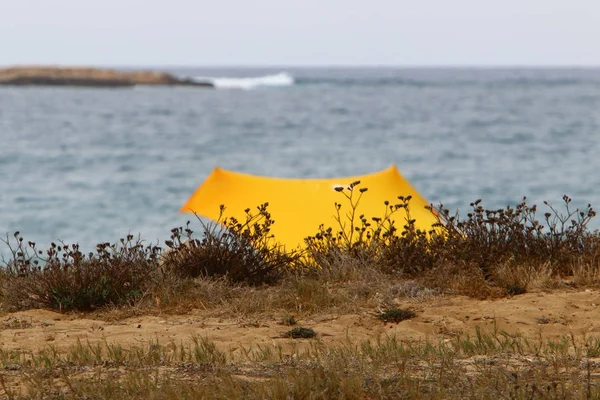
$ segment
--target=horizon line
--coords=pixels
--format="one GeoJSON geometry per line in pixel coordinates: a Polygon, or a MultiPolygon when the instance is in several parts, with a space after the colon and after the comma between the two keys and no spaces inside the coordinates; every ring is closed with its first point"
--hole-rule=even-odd
{"type": "Polygon", "coordinates": [[[595,69],[600,68],[600,64],[332,64],[230,64],[138,64],[76,63],[13,63],[11,64],[1,63],[0,68],[21,67],[80,67],[103,68],[156,68],[160,69],[167,68],[189,68],[244,69],[284,69],[288,68],[321,69],[327,68],[336,69],[354,69],[361,68],[384,69],[388,68],[407,69],[595,69]]]}

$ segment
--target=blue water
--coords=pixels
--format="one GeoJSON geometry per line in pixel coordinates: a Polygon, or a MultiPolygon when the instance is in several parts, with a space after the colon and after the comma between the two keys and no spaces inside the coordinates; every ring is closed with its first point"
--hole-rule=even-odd
{"type": "MultiPolygon", "coordinates": [[[[85,250],[99,242],[114,241],[130,232],[152,242],[165,240],[171,229],[191,218],[177,213],[181,206],[215,166],[254,174],[294,178],[361,175],[395,165],[429,201],[467,212],[469,202],[481,198],[489,208],[518,203],[524,195],[539,205],[544,199],[559,205],[563,194],[569,194],[577,205],[600,205],[599,167],[600,160],[600,69],[286,69],[296,80],[290,86],[257,87],[252,90],[138,87],[133,89],[31,88],[0,87],[0,230],[2,234],[19,230],[26,238],[44,245],[55,239],[80,243],[85,250]]],[[[277,74],[279,69],[178,69],[171,72],[188,76],[253,77],[277,74]]]]}

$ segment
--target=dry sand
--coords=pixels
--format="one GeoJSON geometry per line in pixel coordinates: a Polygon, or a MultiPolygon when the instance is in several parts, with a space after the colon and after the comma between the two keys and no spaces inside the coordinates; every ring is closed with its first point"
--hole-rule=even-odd
{"type": "MultiPolygon", "coordinates": [[[[343,315],[327,314],[298,318],[299,325],[313,328],[320,336],[324,343],[333,345],[349,341],[357,342],[387,334],[395,334],[399,339],[414,340],[449,338],[459,334],[473,332],[476,326],[491,331],[495,326],[510,333],[519,333],[527,337],[541,337],[544,341],[556,339],[566,334],[595,335],[600,331],[600,291],[588,289],[584,291],[559,290],[551,292],[530,293],[504,299],[483,301],[460,296],[447,297],[423,302],[405,302],[401,307],[410,308],[417,312],[417,317],[397,324],[389,323],[385,324],[375,317],[376,310],[365,310],[360,313],[343,315]]],[[[300,340],[279,337],[290,328],[279,324],[277,319],[258,316],[245,320],[218,317],[215,311],[193,310],[186,315],[140,316],[118,321],[94,319],[44,310],[30,310],[22,312],[4,314],[0,319],[0,344],[4,350],[17,349],[35,351],[50,345],[60,350],[76,344],[78,339],[85,342],[105,341],[130,346],[142,346],[150,341],[164,344],[187,342],[194,336],[206,337],[223,350],[241,346],[279,344],[285,347],[300,340]]]]}

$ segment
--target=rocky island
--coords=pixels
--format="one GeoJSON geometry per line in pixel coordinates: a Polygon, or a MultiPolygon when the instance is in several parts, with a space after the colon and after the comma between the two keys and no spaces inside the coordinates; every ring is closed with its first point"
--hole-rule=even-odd
{"type": "Polygon", "coordinates": [[[190,86],[195,87],[214,87],[210,82],[197,82],[189,78],[181,78],[169,73],[153,71],[127,71],[108,69],[81,67],[61,67],[17,66],[19,67],[0,68],[0,85],[33,86],[68,86],[91,87],[128,87],[138,85],[190,86]]]}

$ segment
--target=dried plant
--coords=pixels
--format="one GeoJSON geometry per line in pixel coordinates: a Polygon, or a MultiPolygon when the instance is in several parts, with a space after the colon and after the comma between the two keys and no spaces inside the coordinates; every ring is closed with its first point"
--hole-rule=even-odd
{"type": "Polygon", "coordinates": [[[283,272],[296,262],[300,255],[294,252],[285,252],[279,244],[275,243],[270,231],[273,222],[266,203],[257,207],[257,213],[253,213],[247,208],[245,221],[225,217],[225,207],[221,206],[219,219],[215,222],[206,223],[199,219],[203,229],[203,238],[195,239],[188,220],[186,228],[176,228],[171,231],[171,239],[165,243],[170,249],[163,259],[163,267],[166,272],[174,273],[182,277],[215,276],[225,276],[230,282],[244,282],[252,285],[271,284],[279,280],[283,272]]]}
{"type": "Polygon", "coordinates": [[[509,206],[503,209],[487,210],[481,204],[481,200],[471,203],[472,211],[467,214],[468,219],[462,219],[456,214],[452,216],[441,204],[436,210],[444,230],[443,241],[433,249],[447,259],[468,261],[476,264],[487,277],[491,276],[495,267],[510,261],[514,264],[550,264],[560,273],[571,274],[573,262],[581,258],[596,260],[600,243],[598,233],[589,230],[587,226],[596,213],[589,204],[584,210],[570,210],[571,199],[564,195],[565,215],[545,201],[549,211],[545,213],[543,222],[536,218],[537,205],[529,206],[525,199],[514,208],[509,206]]]}
{"type": "MultiPolygon", "coordinates": [[[[129,235],[115,244],[100,243],[95,253],[83,254],[77,244],[54,243],[46,250],[39,250],[34,242],[25,242],[18,232],[2,240],[10,252],[0,276],[4,308],[9,310],[33,307],[46,307],[58,310],[90,310],[107,305],[137,304],[151,292],[156,302],[176,304],[177,289],[169,291],[163,288],[191,288],[190,293],[202,292],[184,281],[198,277],[222,277],[226,281],[219,285],[239,284],[260,285],[295,281],[299,286],[310,281],[316,292],[324,292],[318,287],[335,282],[350,282],[349,288],[360,294],[368,303],[372,291],[353,283],[361,281],[384,282],[390,275],[399,280],[409,278],[441,293],[459,293],[480,298],[519,294],[527,291],[534,282],[551,288],[561,284],[562,278],[571,276],[573,285],[597,285],[600,238],[598,231],[591,231],[588,226],[596,213],[589,204],[584,210],[572,209],[571,198],[564,196],[564,212],[546,202],[548,210],[540,220],[537,216],[537,207],[528,205],[525,199],[514,207],[486,210],[480,200],[471,203],[472,210],[462,219],[458,213],[452,214],[443,205],[429,208],[439,220],[427,230],[419,229],[411,215],[410,196],[398,196],[395,202],[382,201],[382,215],[370,217],[357,213],[361,199],[370,193],[357,182],[337,189],[345,203],[334,203],[335,227],[320,227],[316,235],[306,238],[306,253],[287,252],[275,241],[271,231],[273,222],[266,202],[253,212],[248,208],[244,222],[226,217],[223,205],[218,222],[206,223],[200,220],[203,229],[201,237],[195,238],[189,224],[173,229],[165,253],[159,246],[143,245],[141,240],[129,235]]],[[[328,302],[319,300],[319,304],[303,304],[301,309],[317,309],[328,302]]]]}
{"type": "Polygon", "coordinates": [[[576,265],[597,265],[600,247],[600,235],[587,227],[596,213],[589,204],[584,210],[571,208],[571,198],[564,196],[564,213],[546,202],[549,211],[544,214],[542,222],[536,217],[537,207],[528,205],[525,199],[514,207],[509,206],[499,209],[485,209],[479,199],[471,204],[472,209],[463,220],[458,213],[452,215],[444,205],[427,207],[438,219],[428,230],[418,229],[410,211],[410,196],[398,196],[398,204],[383,203],[386,207],[383,217],[368,217],[357,214],[358,204],[368,188],[358,188],[360,182],[356,181],[346,188],[340,187],[336,189],[346,199],[348,211],[343,215],[341,203],[335,203],[336,228],[320,226],[317,234],[306,239],[307,250],[313,266],[318,270],[343,270],[348,265],[359,264],[375,268],[384,273],[402,276],[423,277],[431,284],[437,278],[449,287],[464,288],[455,281],[473,273],[473,267],[479,271],[475,276],[481,276],[481,285],[472,285],[468,292],[472,295],[484,297],[497,292],[496,287],[511,295],[525,292],[533,276],[541,272],[547,275],[574,275],[576,265]],[[405,219],[401,229],[395,218],[401,214],[405,219]],[[480,288],[473,293],[474,286],[480,288]]]}
{"type": "Polygon", "coordinates": [[[9,309],[18,309],[32,307],[47,307],[61,311],[74,310],[89,310],[109,304],[131,304],[141,299],[152,284],[152,276],[156,269],[160,248],[152,245],[144,246],[141,240],[129,235],[117,244],[103,243],[97,245],[96,253],[82,254],[77,244],[54,243],[45,251],[39,250],[34,242],[25,242],[17,231],[11,240],[8,236],[3,241],[13,256],[5,265],[1,282],[5,306],[9,309]]]}

